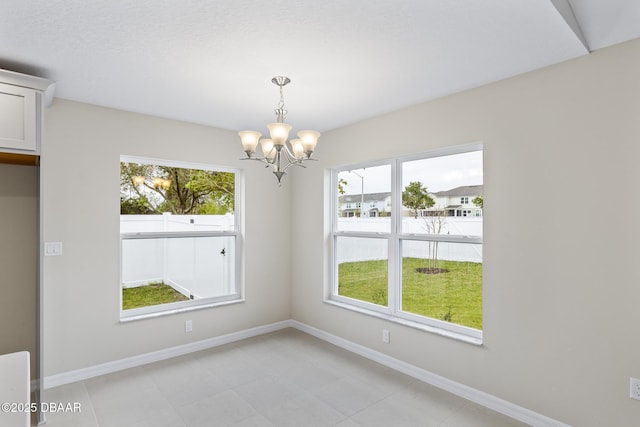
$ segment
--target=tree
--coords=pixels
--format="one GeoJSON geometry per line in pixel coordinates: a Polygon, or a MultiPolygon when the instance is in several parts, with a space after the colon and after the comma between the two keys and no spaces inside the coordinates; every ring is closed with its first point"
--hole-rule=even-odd
{"type": "Polygon", "coordinates": [[[159,214],[166,212],[183,215],[188,214],[223,214],[234,211],[235,178],[233,173],[131,163],[122,162],[120,170],[121,200],[121,214],[133,213],[148,214],[159,214]]]}
{"type": "Polygon", "coordinates": [[[344,195],[345,193],[345,188],[344,188],[348,183],[345,179],[341,178],[338,181],[338,191],[340,195],[344,195]]]}
{"type": "Polygon", "coordinates": [[[476,196],[472,201],[473,204],[480,208],[483,208],[483,196],[476,196]]]}
{"type": "Polygon", "coordinates": [[[427,188],[423,186],[421,182],[417,181],[412,181],[405,188],[402,194],[402,204],[411,210],[415,218],[417,218],[419,210],[426,209],[434,206],[435,202],[431,196],[427,193],[427,188]]]}
{"type": "MultiPolygon", "coordinates": [[[[446,229],[447,225],[447,221],[443,211],[435,212],[427,217],[423,218],[424,223],[424,227],[427,233],[432,234],[442,234],[446,229]]],[[[436,240],[432,241],[428,241],[428,258],[429,260],[427,269],[432,272],[437,272],[438,264],[438,250],[439,242],[436,240]]]]}
{"type": "Polygon", "coordinates": [[[136,198],[129,198],[121,196],[120,200],[121,214],[124,215],[129,214],[140,215],[153,214],[154,212],[145,196],[140,197],[136,198]]]}

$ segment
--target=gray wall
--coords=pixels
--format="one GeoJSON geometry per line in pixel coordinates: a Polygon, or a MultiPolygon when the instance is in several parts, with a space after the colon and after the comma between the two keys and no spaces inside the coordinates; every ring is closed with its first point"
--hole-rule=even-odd
{"type": "Polygon", "coordinates": [[[279,189],[274,178],[261,165],[238,160],[243,154],[237,133],[57,99],[46,112],[45,131],[41,169],[43,176],[42,201],[44,205],[44,240],[63,242],[63,255],[44,258],[44,352],[45,376],[71,371],[279,321],[290,319],[290,288],[288,264],[290,257],[288,228],[279,226],[290,222],[290,189],[286,183],[279,189]],[[119,160],[121,154],[144,157],[224,165],[246,169],[245,206],[245,285],[246,302],[222,307],[126,323],[119,323],[119,160]],[[193,320],[193,333],[184,333],[184,324],[187,319],[193,320]]]}
{"type": "Polygon", "coordinates": [[[320,163],[295,174],[293,196],[292,318],[575,426],[633,426],[640,420],[640,402],[629,399],[629,376],[640,377],[640,337],[637,306],[640,302],[640,274],[636,266],[640,248],[639,195],[640,169],[640,39],[595,52],[591,55],[325,133],[316,151],[320,163]],[[329,282],[327,252],[329,226],[323,215],[328,209],[326,168],[475,142],[484,143],[484,346],[478,347],[322,303],[329,282]],[[391,331],[391,344],[382,344],[381,328],[391,331]]]}
{"type": "Polygon", "coordinates": [[[31,378],[37,378],[37,355],[36,351],[37,337],[37,277],[38,253],[38,167],[26,166],[0,164],[0,354],[26,350],[31,354],[31,378]]]}

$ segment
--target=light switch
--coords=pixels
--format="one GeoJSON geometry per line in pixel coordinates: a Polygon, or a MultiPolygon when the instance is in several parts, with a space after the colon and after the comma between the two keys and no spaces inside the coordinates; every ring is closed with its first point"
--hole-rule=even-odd
{"type": "Polygon", "coordinates": [[[62,242],[45,242],[44,247],[44,255],[47,256],[61,256],[62,254],[62,242]]]}

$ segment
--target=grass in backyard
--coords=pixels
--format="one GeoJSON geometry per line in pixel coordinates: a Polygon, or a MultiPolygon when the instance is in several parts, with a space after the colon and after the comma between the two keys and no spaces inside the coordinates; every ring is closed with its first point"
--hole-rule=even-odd
{"type": "Polygon", "coordinates": [[[151,284],[143,286],[122,289],[122,300],[123,310],[176,302],[190,299],[178,292],[170,286],[160,283],[151,283],[151,284]]]}
{"type": "Polygon", "coordinates": [[[339,264],[338,273],[338,280],[339,294],[348,297],[384,306],[387,305],[387,288],[388,266],[387,260],[377,260],[373,261],[347,262],[339,264]]]}
{"type": "MultiPolygon", "coordinates": [[[[482,264],[470,262],[436,261],[434,265],[428,265],[429,260],[414,258],[404,258],[402,268],[402,311],[447,321],[477,329],[482,329],[482,264]],[[448,271],[434,274],[423,273],[416,270],[430,266],[448,271]]],[[[387,305],[387,260],[343,263],[339,265],[339,294],[348,297],[381,305],[387,305]]]]}

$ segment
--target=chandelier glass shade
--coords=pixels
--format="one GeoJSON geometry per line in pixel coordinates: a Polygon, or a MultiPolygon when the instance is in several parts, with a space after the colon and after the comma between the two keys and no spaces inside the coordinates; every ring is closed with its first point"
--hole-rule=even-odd
{"type": "Polygon", "coordinates": [[[272,79],[273,83],[279,87],[280,93],[280,101],[275,110],[276,122],[268,124],[269,138],[261,138],[262,134],[256,131],[247,130],[238,132],[244,150],[247,156],[244,160],[257,160],[272,168],[279,184],[289,168],[294,165],[304,167],[303,162],[307,160],[315,160],[311,158],[317,144],[320,133],[313,130],[302,130],[297,133],[298,138],[288,140],[292,126],[284,122],[287,112],[284,107],[283,87],[290,82],[290,78],[283,76],[277,76],[272,79]],[[262,157],[256,155],[256,150],[259,143],[262,153],[262,157]]]}

